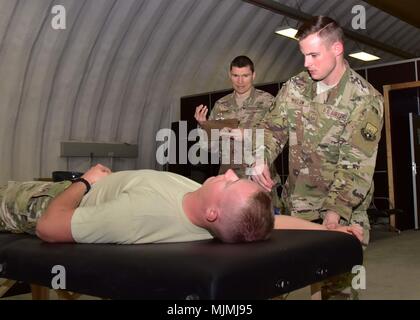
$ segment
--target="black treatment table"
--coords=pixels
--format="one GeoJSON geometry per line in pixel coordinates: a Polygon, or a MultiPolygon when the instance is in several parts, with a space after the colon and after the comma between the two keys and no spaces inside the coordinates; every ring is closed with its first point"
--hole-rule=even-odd
{"type": "Polygon", "coordinates": [[[0,233],[0,278],[23,281],[29,284],[52,287],[53,278],[58,275],[65,276],[65,290],[111,299],[268,299],[318,282],[329,277],[351,271],[353,266],[363,264],[363,254],[361,245],[355,237],[339,232],[299,230],[275,230],[269,240],[261,242],[244,244],[223,244],[215,240],[180,243],[132,245],[94,244],[46,244],[34,236],[18,234],[0,233]],[[60,270],[65,272],[53,272],[53,266],[62,266],[60,270]]]}

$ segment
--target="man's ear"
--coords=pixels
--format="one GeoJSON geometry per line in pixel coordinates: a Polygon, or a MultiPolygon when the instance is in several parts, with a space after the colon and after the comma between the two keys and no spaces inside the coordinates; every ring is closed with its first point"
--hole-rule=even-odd
{"type": "Polygon", "coordinates": [[[254,71],[252,75],[252,78],[254,82],[256,76],[256,72],[254,71]]]}
{"type": "Polygon", "coordinates": [[[333,43],[332,48],[334,52],[335,56],[339,56],[344,54],[344,48],[343,43],[342,43],[338,41],[337,41],[333,43]]]}
{"type": "Polygon", "coordinates": [[[220,214],[220,209],[216,208],[212,207],[214,208],[210,208],[206,209],[205,217],[208,222],[213,222],[217,220],[220,214]]]}

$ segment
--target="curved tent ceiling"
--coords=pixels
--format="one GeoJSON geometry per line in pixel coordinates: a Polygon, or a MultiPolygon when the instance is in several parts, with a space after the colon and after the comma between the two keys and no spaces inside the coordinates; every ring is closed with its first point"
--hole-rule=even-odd
{"type": "MultiPolygon", "coordinates": [[[[142,168],[157,168],[155,157],[157,130],[170,127],[171,123],[179,119],[180,96],[229,88],[227,70],[232,57],[245,53],[255,61],[257,70],[256,84],[285,80],[302,69],[302,59],[299,53],[297,42],[275,35],[274,30],[282,23],[296,21],[274,11],[255,5],[252,1],[226,0],[9,0],[0,2],[0,144],[2,149],[0,159],[0,181],[32,179],[36,177],[50,177],[53,170],[86,170],[90,163],[89,159],[79,158],[70,160],[60,157],[60,141],[71,140],[133,143],[139,145],[139,154],[136,160],[114,160],[114,170],[142,168]],[[56,14],[51,11],[57,5],[62,5],[66,11],[66,30],[55,30],[51,23],[56,14]]],[[[420,51],[420,38],[419,29],[364,2],[367,12],[367,30],[360,32],[371,38],[418,56],[420,51]]],[[[309,14],[326,14],[335,18],[347,28],[351,23],[351,10],[357,1],[317,1],[280,1],[285,5],[309,14]]],[[[401,60],[399,56],[373,49],[382,59],[380,63],[401,60]]],[[[349,41],[347,52],[367,45],[349,41]]],[[[367,65],[350,59],[351,66],[358,67],[367,65]]],[[[97,159],[107,164],[109,159],[97,159]]]]}

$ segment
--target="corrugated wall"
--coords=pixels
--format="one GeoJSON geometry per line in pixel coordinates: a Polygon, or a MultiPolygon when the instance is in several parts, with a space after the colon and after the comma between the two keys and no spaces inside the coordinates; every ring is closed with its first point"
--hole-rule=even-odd
{"type": "MultiPolygon", "coordinates": [[[[139,155],[137,160],[114,160],[114,169],[157,168],[155,157],[155,133],[162,128],[169,128],[171,123],[179,119],[179,100],[181,96],[227,88],[229,84],[227,76],[228,65],[235,55],[245,54],[253,58],[257,68],[257,84],[284,80],[301,69],[302,62],[296,42],[276,36],[273,31],[281,21],[280,15],[238,0],[0,0],[0,181],[32,179],[36,177],[49,177],[54,170],[86,170],[91,162],[86,158],[68,160],[60,157],[60,140],[75,140],[134,143],[139,144],[139,155]],[[63,5],[66,10],[66,30],[54,30],[50,23],[55,15],[50,10],[56,5],[63,5]]],[[[109,159],[97,159],[107,164],[109,159]]]]}

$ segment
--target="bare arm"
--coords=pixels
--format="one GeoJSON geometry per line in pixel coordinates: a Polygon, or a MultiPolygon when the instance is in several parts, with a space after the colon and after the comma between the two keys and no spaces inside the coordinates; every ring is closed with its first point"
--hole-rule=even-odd
{"type": "MultiPolygon", "coordinates": [[[[86,191],[86,186],[81,182],[73,183],[73,184],[51,201],[46,210],[38,221],[36,228],[36,233],[38,237],[47,242],[74,242],[71,231],[71,220],[75,210],[79,205],[86,191]]],[[[111,173],[110,169],[99,164],[87,171],[82,177],[90,183],[91,185],[111,173]]]]}
{"type": "Polygon", "coordinates": [[[343,232],[352,235],[356,237],[361,241],[363,240],[363,228],[356,224],[348,226],[338,226],[334,229],[329,229],[324,225],[319,224],[315,223],[291,216],[280,215],[275,217],[275,229],[288,229],[311,230],[315,230],[334,231],[343,232]]]}

